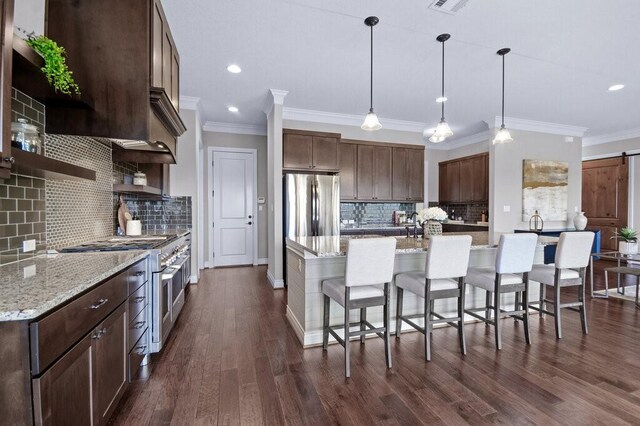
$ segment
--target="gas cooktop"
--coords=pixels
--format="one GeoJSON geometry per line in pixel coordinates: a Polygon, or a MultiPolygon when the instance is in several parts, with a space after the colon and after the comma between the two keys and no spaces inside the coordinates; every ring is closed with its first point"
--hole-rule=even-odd
{"type": "Polygon", "coordinates": [[[146,236],[126,237],[115,237],[105,240],[101,240],[70,247],[64,248],[58,251],[65,253],[101,251],[147,250],[159,248],[176,238],[176,235],[150,235],[146,236]]]}

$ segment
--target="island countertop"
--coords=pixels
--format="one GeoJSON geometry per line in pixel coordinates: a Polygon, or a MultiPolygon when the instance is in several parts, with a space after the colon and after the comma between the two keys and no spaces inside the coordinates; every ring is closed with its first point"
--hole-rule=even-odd
{"type": "MultiPolygon", "coordinates": [[[[345,256],[347,241],[353,238],[365,238],[380,237],[375,235],[361,235],[359,236],[327,236],[305,237],[297,237],[287,238],[287,244],[292,247],[300,251],[304,251],[319,257],[326,257],[345,256]]],[[[396,249],[396,253],[412,253],[425,251],[428,247],[429,239],[406,237],[395,237],[397,241],[396,249]]],[[[470,235],[472,238],[472,249],[481,249],[488,248],[488,232],[452,232],[445,235],[470,235]]]]}
{"type": "Polygon", "coordinates": [[[141,250],[131,251],[76,253],[63,253],[52,255],[41,255],[27,260],[0,266],[0,321],[16,321],[33,319],[64,303],[147,256],[149,251],[141,250]]]}

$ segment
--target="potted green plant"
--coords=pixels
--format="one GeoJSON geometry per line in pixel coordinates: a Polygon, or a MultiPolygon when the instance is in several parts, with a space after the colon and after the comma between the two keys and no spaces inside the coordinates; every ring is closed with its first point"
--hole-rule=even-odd
{"type": "Polygon", "coordinates": [[[54,41],[43,35],[36,35],[32,32],[28,33],[22,29],[18,29],[26,36],[25,42],[37,53],[44,59],[44,66],[41,70],[55,91],[70,95],[74,93],[79,96],[80,90],[72,75],[73,74],[66,64],[65,51],[64,47],[60,46],[54,41]]]}
{"type": "Polygon", "coordinates": [[[625,227],[616,232],[616,234],[611,238],[619,240],[619,252],[625,254],[634,254],[638,253],[638,236],[636,231],[632,228],[628,227],[625,227]]]}

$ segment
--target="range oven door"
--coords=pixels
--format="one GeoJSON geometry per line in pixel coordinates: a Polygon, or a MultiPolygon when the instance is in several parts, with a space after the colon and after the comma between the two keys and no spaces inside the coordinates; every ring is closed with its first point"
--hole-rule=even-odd
{"type": "Polygon", "coordinates": [[[172,313],[174,301],[173,288],[173,282],[175,277],[180,275],[180,270],[168,267],[159,274],[160,280],[159,322],[162,324],[159,328],[161,335],[161,343],[163,345],[171,329],[173,321],[172,317],[172,313]]]}
{"type": "Polygon", "coordinates": [[[172,326],[175,321],[180,313],[185,301],[183,286],[183,276],[182,265],[178,263],[167,268],[170,272],[163,274],[163,280],[167,280],[168,284],[171,288],[171,320],[172,326]]]}

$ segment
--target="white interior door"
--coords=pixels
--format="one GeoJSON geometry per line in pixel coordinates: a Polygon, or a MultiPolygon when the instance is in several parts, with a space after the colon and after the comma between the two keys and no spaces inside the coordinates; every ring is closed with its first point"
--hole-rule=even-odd
{"type": "Polygon", "coordinates": [[[214,266],[252,265],[254,261],[254,229],[255,224],[254,211],[254,199],[255,161],[252,153],[238,152],[225,152],[215,151],[213,157],[213,228],[214,266]]]}

